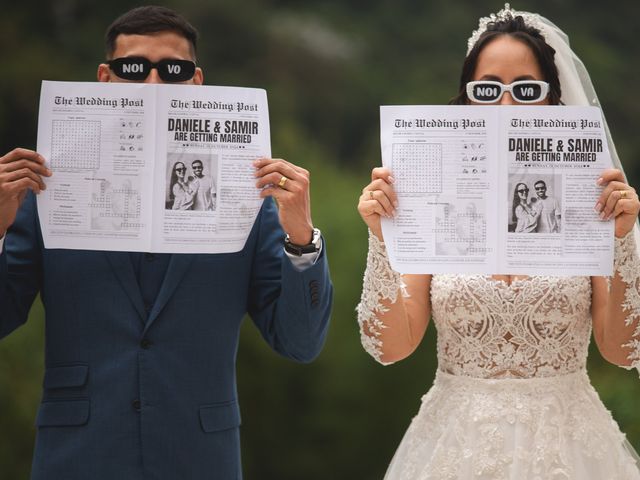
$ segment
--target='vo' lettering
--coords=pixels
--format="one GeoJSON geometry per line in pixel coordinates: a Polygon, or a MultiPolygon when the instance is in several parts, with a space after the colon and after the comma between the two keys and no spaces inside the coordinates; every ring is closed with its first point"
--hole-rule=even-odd
{"type": "Polygon", "coordinates": [[[171,74],[180,74],[181,72],[181,66],[179,65],[168,65],[168,72],[171,74]]]}
{"type": "Polygon", "coordinates": [[[479,96],[491,97],[495,97],[498,95],[498,91],[497,87],[478,87],[477,94],[479,96]]]}
{"type": "Polygon", "coordinates": [[[143,65],[141,64],[123,64],[122,67],[123,73],[138,73],[143,71],[143,65]]]}

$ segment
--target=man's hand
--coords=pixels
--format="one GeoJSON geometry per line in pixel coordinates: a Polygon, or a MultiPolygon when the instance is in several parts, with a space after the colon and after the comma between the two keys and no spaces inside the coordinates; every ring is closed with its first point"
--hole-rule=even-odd
{"type": "Polygon", "coordinates": [[[282,159],[261,158],[254,162],[255,172],[257,179],[256,186],[261,189],[260,197],[264,198],[268,196],[274,197],[278,204],[280,222],[284,230],[289,236],[290,242],[297,245],[305,245],[311,242],[313,234],[313,225],[310,212],[309,179],[309,172],[282,159]]]}
{"type": "Polygon", "coordinates": [[[14,221],[21,202],[29,189],[37,194],[46,188],[42,176],[50,176],[51,172],[45,165],[45,159],[35,151],[20,148],[16,148],[0,158],[0,237],[4,236],[5,232],[14,221]]]}

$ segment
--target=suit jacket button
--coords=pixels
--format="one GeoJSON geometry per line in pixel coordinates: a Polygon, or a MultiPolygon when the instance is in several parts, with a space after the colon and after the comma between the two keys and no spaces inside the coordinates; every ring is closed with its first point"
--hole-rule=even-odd
{"type": "Polygon", "coordinates": [[[141,409],[141,404],[140,400],[137,399],[132,402],[132,406],[134,409],[135,410],[139,412],[141,409]]]}

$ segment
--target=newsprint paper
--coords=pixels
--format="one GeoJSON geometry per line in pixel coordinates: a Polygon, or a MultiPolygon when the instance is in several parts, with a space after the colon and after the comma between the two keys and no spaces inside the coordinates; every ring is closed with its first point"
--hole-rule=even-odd
{"type": "Polygon", "coordinates": [[[392,267],[402,273],[433,273],[556,275],[611,275],[613,267],[613,221],[601,221],[594,208],[602,188],[595,183],[603,170],[612,166],[600,111],[595,107],[527,106],[381,106],[381,134],[382,164],[392,170],[399,204],[395,218],[383,219],[382,228],[392,267]]]}
{"type": "Polygon", "coordinates": [[[45,247],[54,248],[173,253],[226,253],[239,251],[243,248],[262,203],[254,181],[252,161],[263,156],[270,157],[270,137],[266,91],[259,89],[207,86],[57,82],[44,81],[42,85],[38,129],[38,151],[46,158],[53,173],[46,181],[47,189],[38,196],[38,211],[45,247]]]}

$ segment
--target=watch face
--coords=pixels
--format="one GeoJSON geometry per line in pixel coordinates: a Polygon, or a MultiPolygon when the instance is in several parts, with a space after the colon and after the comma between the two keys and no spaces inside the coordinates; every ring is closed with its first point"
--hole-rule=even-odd
{"type": "Polygon", "coordinates": [[[314,228],[313,232],[312,243],[315,247],[317,252],[319,250],[320,246],[321,237],[321,233],[319,229],[315,228],[314,228]]]}

